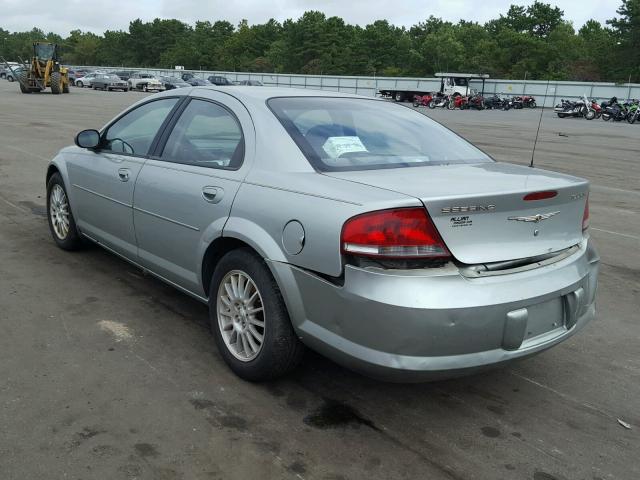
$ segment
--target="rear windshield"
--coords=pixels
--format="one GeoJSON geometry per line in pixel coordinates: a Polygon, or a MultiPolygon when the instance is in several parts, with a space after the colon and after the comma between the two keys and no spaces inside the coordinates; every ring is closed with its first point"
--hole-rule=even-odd
{"type": "Polygon", "coordinates": [[[319,171],[344,171],[410,167],[416,166],[492,162],[487,155],[446,128],[413,109],[387,102],[375,100],[348,98],[314,97],[286,97],[269,99],[268,105],[313,166],[319,171]]]}

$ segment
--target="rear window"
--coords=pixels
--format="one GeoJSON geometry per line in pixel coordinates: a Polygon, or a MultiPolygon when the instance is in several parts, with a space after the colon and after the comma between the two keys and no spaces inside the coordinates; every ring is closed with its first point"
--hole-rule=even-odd
{"type": "Polygon", "coordinates": [[[493,162],[487,155],[451,131],[415,110],[396,104],[375,100],[348,98],[314,97],[286,97],[269,99],[268,105],[313,166],[319,171],[346,171],[451,164],[493,162]]]}

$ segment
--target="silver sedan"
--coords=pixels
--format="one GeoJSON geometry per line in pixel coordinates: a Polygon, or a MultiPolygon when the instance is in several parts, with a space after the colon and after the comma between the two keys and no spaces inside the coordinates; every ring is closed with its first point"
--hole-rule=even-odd
{"type": "Polygon", "coordinates": [[[571,176],[495,161],[451,131],[410,108],[376,99],[307,90],[234,87],[199,87],[167,91],[141,100],[99,130],[84,130],[51,161],[46,175],[49,223],[54,242],[70,251],[89,239],[208,305],[213,336],[223,357],[233,371],[247,380],[263,380],[286,374],[299,362],[306,346],[367,375],[397,381],[417,381],[456,376],[537,353],[568,339],[594,317],[599,258],[588,235],[588,181],[571,176]]]}

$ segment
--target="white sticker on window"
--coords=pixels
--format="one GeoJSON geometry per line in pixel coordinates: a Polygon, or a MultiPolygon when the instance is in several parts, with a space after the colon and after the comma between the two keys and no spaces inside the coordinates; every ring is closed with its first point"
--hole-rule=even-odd
{"type": "Polygon", "coordinates": [[[366,152],[368,151],[358,136],[340,136],[338,137],[329,137],[323,146],[324,151],[332,158],[337,158],[346,153],[357,152],[366,152]]]}

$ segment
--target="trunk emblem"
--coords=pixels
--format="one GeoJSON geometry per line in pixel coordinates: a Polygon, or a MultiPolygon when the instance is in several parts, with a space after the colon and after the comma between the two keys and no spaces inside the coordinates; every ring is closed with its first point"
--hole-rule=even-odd
{"type": "Polygon", "coordinates": [[[530,216],[518,216],[508,217],[508,220],[539,223],[540,221],[545,220],[554,216],[560,213],[560,211],[554,211],[556,212],[551,212],[544,214],[538,214],[530,216]]]}

